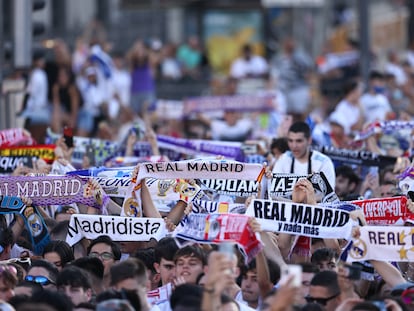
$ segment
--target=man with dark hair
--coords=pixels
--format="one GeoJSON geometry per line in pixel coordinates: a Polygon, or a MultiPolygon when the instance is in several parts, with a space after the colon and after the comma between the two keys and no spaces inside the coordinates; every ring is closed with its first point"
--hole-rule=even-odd
{"type": "Polygon", "coordinates": [[[314,302],[319,304],[323,306],[325,311],[333,311],[337,308],[340,303],[340,297],[341,291],[338,282],[338,277],[336,272],[332,271],[322,271],[315,274],[310,283],[309,295],[305,297],[307,302],[310,303],[314,302]]]}
{"type": "Polygon", "coordinates": [[[195,245],[190,245],[183,248],[179,249],[174,256],[174,260],[176,268],[176,276],[184,278],[185,282],[191,284],[196,284],[197,277],[203,272],[204,266],[207,264],[205,252],[199,247],[195,245]]]}
{"type": "Polygon", "coordinates": [[[358,199],[357,189],[359,185],[361,179],[350,166],[342,165],[337,167],[335,171],[336,173],[336,177],[335,192],[340,199],[345,201],[358,199]]]}
{"type": "Polygon", "coordinates": [[[141,310],[150,310],[150,307],[147,298],[146,294],[148,286],[147,285],[147,270],[144,263],[140,260],[136,258],[130,258],[120,262],[113,265],[110,270],[111,283],[110,285],[116,290],[120,290],[124,289],[129,290],[135,290],[139,297],[141,302],[141,310]]]}
{"type": "Polygon", "coordinates": [[[360,99],[361,106],[366,123],[371,123],[375,121],[382,121],[387,119],[389,115],[393,112],[390,104],[387,97],[385,96],[385,92],[386,88],[384,75],[380,72],[376,71],[371,71],[369,79],[369,88],[368,92],[363,95],[360,99]]]}
{"type": "Polygon", "coordinates": [[[25,278],[26,281],[37,283],[41,285],[45,289],[56,290],[56,280],[59,272],[57,268],[51,263],[47,261],[42,259],[33,260],[25,278]]]}
{"type": "Polygon", "coordinates": [[[314,264],[318,267],[320,271],[333,271],[337,272],[337,263],[338,255],[333,249],[327,248],[321,248],[317,250],[312,254],[311,258],[311,262],[314,264]]]}
{"type": "Polygon", "coordinates": [[[148,289],[149,290],[153,290],[159,287],[160,279],[160,275],[156,270],[154,266],[155,264],[155,254],[154,248],[147,248],[145,249],[140,249],[134,254],[133,254],[132,258],[137,258],[141,260],[145,265],[147,269],[148,273],[148,281],[150,285],[148,289]]]}
{"type": "Polygon", "coordinates": [[[291,125],[287,133],[288,144],[290,151],[285,152],[276,162],[273,168],[273,173],[287,173],[303,175],[308,175],[317,172],[323,172],[333,189],[335,188],[335,171],[334,166],[330,158],[320,152],[311,149],[311,143],[312,141],[310,128],[306,122],[296,122],[291,125]]]}
{"type": "Polygon", "coordinates": [[[97,258],[85,257],[81,257],[71,262],[70,265],[78,267],[86,271],[89,275],[94,293],[98,294],[104,291],[103,283],[104,271],[104,266],[101,260],[97,258]]]}
{"type": "Polygon", "coordinates": [[[14,242],[13,232],[10,228],[6,227],[7,228],[0,229],[0,260],[7,260],[11,258],[11,253],[14,242]]]}
{"type": "Polygon", "coordinates": [[[87,255],[90,257],[94,257],[99,258],[102,262],[104,266],[104,280],[103,278],[104,287],[107,288],[109,287],[110,278],[110,269],[114,264],[120,260],[121,256],[121,251],[119,246],[108,236],[100,236],[92,241],[87,249],[87,255]]]}
{"type": "Polygon", "coordinates": [[[59,274],[57,278],[56,285],[59,291],[63,293],[70,298],[72,302],[75,307],[81,303],[90,302],[93,294],[92,287],[91,283],[86,272],[80,268],[72,265],[64,268],[59,274]]]}
{"type": "Polygon", "coordinates": [[[153,266],[160,275],[162,285],[165,285],[173,281],[175,277],[175,268],[174,255],[177,251],[178,247],[174,239],[170,237],[165,237],[158,242],[154,249],[154,256],[155,258],[153,266]]]}

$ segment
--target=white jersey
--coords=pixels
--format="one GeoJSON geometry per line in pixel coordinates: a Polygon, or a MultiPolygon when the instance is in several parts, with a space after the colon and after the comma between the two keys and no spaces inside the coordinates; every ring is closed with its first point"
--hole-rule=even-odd
{"type": "MultiPolygon", "coordinates": [[[[335,178],[336,180],[335,169],[332,160],[327,156],[317,151],[312,151],[311,160],[311,173],[323,172],[333,189],[335,189],[335,178]]],[[[291,151],[288,151],[281,155],[274,165],[272,173],[291,173],[301,175],[308,175],[308,161],[303,163],[298,161],[294,161],[293,170],[292,172],[291,170],[293,158],[291,151]]]]}

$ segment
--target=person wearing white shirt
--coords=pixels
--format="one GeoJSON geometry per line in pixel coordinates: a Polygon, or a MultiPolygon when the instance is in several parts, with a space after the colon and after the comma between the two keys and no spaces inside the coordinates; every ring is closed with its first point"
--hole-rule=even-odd
{"type": "Polygon", "coordinates": [[[336,178],[334,166],[332,160],[327,156],[310,148],[312,139],[309,126],[304,122],[296,122],[291,125],[288,131],[288,135],[287,135],[289,150],[279,157],[273,168],[272,173],[288,173],[300,175],[306,175],[319,172],[323,172],[332,188],[333,190],[335,187],[335,180],[336,178]]]}
{"type": "Polygon", "coordinates": [[[253,55],[252,47],[248,44],[244,45],[242,50],[243,56],[237,59],[231,64],[230,75],[231,77],[239,79],[246,78],[260,78],[264,76],[268,71],[268,65],[265,59],[258,55],[253,55]]]}
{"type": "Polygon", "coordinates": [[[36,53],[33,58],[33,69],[30,74],[27,89],[27,99],[21,116],[26,118],[25,128],[31,132],[33,138],[39,143],[43,143],[46,133],[46,129],[50,122],[50,109],[48,101],[48,82],[46,72],[44,71],[45,61],[43,53],[36,53]]]}
{"type": "Polygon", "coordinates": [[[363,95],[360,100],[363,111],[365,122],[370,123],[377,121],[382,121],[387,119],[388,114],[392,112],[392,108],[387,98],[384,94],[385,90],[385,82],[383,74],[377,71],[372,71],[370,75],[369,84],[369,91],[363,95]]]}

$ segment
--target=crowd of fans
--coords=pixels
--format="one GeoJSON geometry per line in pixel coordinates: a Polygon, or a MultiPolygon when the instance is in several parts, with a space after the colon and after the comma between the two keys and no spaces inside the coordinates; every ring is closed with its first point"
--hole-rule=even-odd
{"type": "MultiPolygon", "coordinates": [[[[215,245],[194,244],[179,248],[171,236],[145,242],[118,242],[105,235],[91,240],[84,239],[72,247],[65,242],[71,215],[81,213],[99,213],[79,204],[39,207],[52,240],[36,255],[20,216],[10,219],[0,214],[0,297],[2,310],[247,310],[315,310],[338,311],[371,310],[380,311],[414,310],[414,270],[410,261],[391,263],[373,259],[363,267],[366,277],[353,278],[349,273],[349,268],[339,257],[345,246],[342,239],[302,239],[290,234],[264,231],[252,216],[248,225],[260,237],[264,247],[247,265],[240,251],[234,246],[226,253],[215,245]],[[298,284],[293,274],[285,274],[291,264],[300,265],[302,273],[298,284]],[[169,294],[156,302],[150,294],[161,287],[169,294]]],[[[272,110],[268,112],[243,113],[241,109],[225,109],[219,117],[198,112],[192,116],[193,126],[202,126],[203,130],[193,134],[195,138],[237,142],[252,147],[245,155],[246,162],[265,163],[268,178],[272,178],[272,172],[302,175],[322,172],[341,201],[375,198],[384,198],[405,194],[398,186],[398,176],[410,165],[412,153],[412,127],[386,128],[386,121],[411,121],[414,111],[414,52],[410,50],[406,54],[390,51],[383,66],[378,60],[370,74],[368,85],[363,85],[359,76],[355,42],[350,42],[348,49],[341,53],[325,53],[315,61],[299,48],[291,37],[283,42],[281,52],[270,60],[256,55],[250,45],[243,46],[241,55],[230,66],[225,95],[234,98],[243,94],[272,97],[272,110]],[[368,152],[395,160],[395,164],[368,171],[360,165],[333,161],[316,147],[329,147],[368,152]],[[315,76],[320,84],[318,89],[311,83],[315,76]]],[[[65,42],[56,39],[52,59],[46,59],[43,52],[34,55],[23,108],[19,115],[26,118],[25,127],[39,144],[44,142],[48,126],[56,133],[62,133],[64,127],[73,128],[75,136],[94,137],[128,144],[124,155],[130,156],[132,146],[139,140],[150,140],[154,155],[160,155],[156,140],[158,134],[185,137],[188,133],[180,123],[157,114],[157,79],[199,79],[208,61],[197,37],[193,37],[178,47],[156,41],[137,40],[127,53],[110,52],[103,42],[79,39],[72,53],[65,42]],[[144,136],[129,131],[135,121],[139,123],[144,136]]],[[[165,217],[166,226],[172,232],[188,213],[188,202],[179,200],[169,212],[158,211],[152,203],[145,203],[142,217],[165,217]]],[[[312,185],[307,179],[299,179],[293,187],[292,202],[315,205],[319,203],[312,185]]],[[[67,171],[75,170],[71,163],[73,150],[61,139],[57,142],[56,159],[67,171]]],[[[19,167],[13,172],[14,176],[50,174],[52,167],[39,160],[34,169],[19,167]]],[[[120,210],[114,202],[111,215],[119,215],[120,210]]],[[[247,204],[249,199],[229,198],[247,204]]],[[[86,158],[82,168],[90,168],[86,158]]],[[[364,217],[360,216],[360,225],[364,224],[364,217]]],[[[31,198],[24,198],[30,207],[31,198]]]]}

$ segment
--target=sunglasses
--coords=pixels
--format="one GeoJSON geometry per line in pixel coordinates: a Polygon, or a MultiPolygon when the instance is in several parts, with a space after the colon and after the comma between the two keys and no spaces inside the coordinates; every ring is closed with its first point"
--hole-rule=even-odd
{"type": "Polygon", "coordinates": [[[44,286],[51,284],[55,284],[56,283],[44,276],[38,276],[28,275],[25,277],[25,281],[36,283],[41,285],[44,286]]]}
{"type": "Polygon", "coordinates": [[[331,300],[339,296],[341,294],[339,293],[336,294],[330,297],[326,298],[319,298],[308,296],[310,295],[306,296],[305,295],[305,299],[307,303],[316,303],[323,306],[327,306],[325,305],[331,300]]]}
{"type": "Polygon", "coordinates": [[[91,252],[89,255],[89,257],[94,258],[100,258],[105,261],[108,260],[113,259],[114,257],[114,255],[112,253],[108,252],[99,253],[95,252],[91,252]]]}

